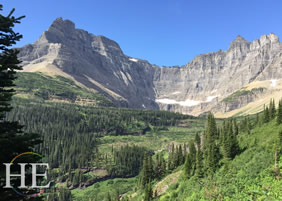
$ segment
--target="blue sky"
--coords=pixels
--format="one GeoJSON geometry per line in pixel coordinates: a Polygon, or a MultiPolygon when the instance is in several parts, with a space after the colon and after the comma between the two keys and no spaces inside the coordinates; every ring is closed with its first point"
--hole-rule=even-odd
{"type": "Polygon", "coordinates": [[[242,35],[246,40],[252,41],[264,35],[272,32],[282,37],[282,0],[276,0],[168,0],[0,0],[4,7],[4,14],[8,12],[11,8],[16,8],[15,16],[26,15],[21,24],[16,26],[16,30],[20,32],[25,37],[17,44],[20,46],[36,41],[43,31],[47,30],[51,23],[58,17],[65,19],[69,19],[75,22],[77,28],[84,29],[96,35],[103,35],[119,43],[119,44],[126,55],[147,60],[153,64],[170,66],[186,64],[198,54],[228,49],[230,42],[235,39],[237,35],[242,35]]]}

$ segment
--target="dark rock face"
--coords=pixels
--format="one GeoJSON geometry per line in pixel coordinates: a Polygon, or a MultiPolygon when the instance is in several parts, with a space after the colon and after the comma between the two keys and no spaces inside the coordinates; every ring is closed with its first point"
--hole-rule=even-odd
{"type": "Polygon", "coordinates": [[[25,71],[46,71],[69,76],[84,86],[99,92],[112,99],[117,105],[126,107],[169,110],[197,115],[217,107],[221,100],[250,83],[257,81],[282,79],[282,46],[277,36],[273,34],[265,35],[258,40],[250,42],[239,36],[231,43],[228,51],[221,51],[199,55],[186,65],[182,67],[176,67],[170,68],[154,66],[143,60],[129,57],[124,55],[119,45],[115,42],[103,36],[97,36],[76,28],[73,22],[58,17],[45,33],[35,43],[27,45],[20,49],[20,58],[23,62],[25,71]]]}

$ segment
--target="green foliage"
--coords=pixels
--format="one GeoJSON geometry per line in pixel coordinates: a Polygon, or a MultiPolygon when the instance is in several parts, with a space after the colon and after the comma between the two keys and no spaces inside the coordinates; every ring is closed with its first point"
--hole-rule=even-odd
{"type": "Polygon", "coordinates": [[[171,152],[169,153],[168,160],[168,171],[171,171],[175,169],[179,166],[183,164],[184,164],[186,155],[185,156],[187,147],[185,143],[184,146],[184,150],[182,149],[182,145],[175,146],[173,143],[171,147],[171,152]]]}
{"type": "Polygon", "coordinates": [[[71,193],[71,191],[67,189],[61,188],[56,191],[53,191],[49,192],[47,196],[46,197],[46,201],[73,201],[71,193]]]}
{"type": "Polygon", "coordinates": [[[114,106],[112,102],[105,97],[97,93],[93,93],[86,89],[78,86],[71,80],[61,76],[56,76],[52,77],[41,73],[31,73],[25,72],[18,74],[18,78],[15,83],[16,84],[18,93],[23,94],[27,94],[31,95],[35,98],[46,100],[51,100],[55,99],[62,100],[67,100],[70,102],[81,101],[83,104],[83,101],[93,105],[100,106],[114,106]]]}
{"type": "Polygon", "coordinates": [[[234,92],[234,93],[227,97],[228,98],[223,99],[223,102],[231,102],[235,100],[237,98],[241,96],[243,96],[247,95],[251,93],[251,91],[247,90],[241,90],[234,92]]]}
{"type": "Polygon", "coordinates": [[[248,90],[244,89],[237,91],[232,94],[224,99],[223,98],[223,102],[226,102],[227,103],[236,101],[238,98],[244,96],[254,94],[258,92],[261,92],[265,90],[265,88],[261,88],[261,87],[259,88],[253,88],[252,90],[248,90]]]}
{"type": "Polygon", "coordinates": [[[50,103],[42,101],[30,100],[18,98],[14,98],[13,103],[14,109],[7,114],[7,120],[14,121],[19,121],[26,125],[25,131],[30,132],[40,133],[44,144],[37,147],[36,151],[46,157],[51,168],[50,175],[51,179],[66,183],[67,187],[77,187],[86,183],[92,183],[100,179],[93,175],[85,176],[84,174],[78,175],[79,171],[73,171],[77,169],[82,169],[89,171],[94,167],[107,169],[109,175],[114,177],[118,176],[123,177],[134,176],[138,174],[142,163],[144,149],[136,146],[129,146],[127,150],[124,146],[121,150],[115,149],[115,153],[105,154],[99,151],[98,146],[101,141],[101,137],[110,135],[113,136],[121,135],[126,136],[131,135],[137,138],[139,135],[143,135],[154,127],[163,128],[169,125],[174,125],[179,121],[188,117],[184,115],[166,112],[156,111],[144,111],[128,109],[106,108],[57,103],[50,103]]]}
{"type": "Polygon", "coordinates": [[[130,177],[138,175],[141,168],[144,157],[144,153],[146,153],[146,149],[142,147],[140,147],[133,145],[134,146],[125,145],[127,146],[123,146],[118,150],[114,150],[114,165],[110,165],[108,168],[109,175],[114,176],[126,177],[130,177]]]}
{"type": "MultiPolygon", "coordinates": [[[[213,173],[213,177],[211,178],[207,175],[201,178],[194,176],[190,177],[188,180],[183,176],[179,181],[179,187],[176,189],[169,189],[164,195],[160,197],[160,200],[212,200],[282,200],[281,185],[282,187],[281,174],[282,165],[281,161],[281,157],[278,153],[282,142],[282,129],[281,125],[277,125],[276,121],[272,120],[271,121],[262,125],[257,124],[249,133],[247,131],[241,130],[237,136],[238,143],[242,152],[238,152],[235,157],[231,157],[227,162],[213,173]]],[[[227,133],[230,133],[232,121],[229,121],[222,124],[223,130],[226,126],[227,133]]],[[[221,146],[225,146],[222,142],[222,135],[220,138],[221,146]]]]}
{"type": "MultiPolygon", "coordinates": [[[[22,129],[24,127],[17,121],[7,121],[6,118],[7,112],[10,112],[12,108],[11,105],[12,96],[14,95],[15,90],[13,89],[17,71],[22,69],[20,62],[17,57],[19,51],[10,47],[22,38],[21,34],[14,32],[14,26],[19,23],[23,17],[19,17],[17,18],[13,16],[14,9],[6,16],[0,15],[0,161],[4,163],[9,163],[9,161],[17,155],[23,152],[33,151],[33,147],[41,142],[39,139],[37,134],[31,133],[24,133],[22,129]]],[[[0,182],[0,186],[1,200],[27,200],[26,196],[23,198],[18,195],[14,193],[11,193],[11,189],[3,189],[4,184],[3,177],[1,177],[0,182]]],[[[12,186],[19,186],[19,179],[12,179],[11,182],[12,186]]],[[[23,193],[30,194],[34,193],[33,190],[23,189],[23,193]]],[[[1,163],[0,170],[0,175],[3,175],[4,167],[1,163]]],[[[0,12],[3,6],[0,3],[0,12]]],[[[36,199],[40,201],[40,198],[36,199]]]]}
{"type": "Polygon", "coordinates": [[[185,175],[188,179],[195,174],[196,164],[196,152],[195,145],[193,141],[192,140],[189,144],[189,153],[187,154],[184,166],[184,169],[185,175]]]}
{"type": "Polygon", "coordinates": [[[224,159],[229,160],[234,158],[239,152],[239,147],[237,139],[236,130],[236,123],[233,121],[228,121],[226,124],[224,123],[221,130],[221,148],[224,159]]]}
{"type": "Polygon", "coordinates": [[[150,153],[145,153],[144,159],[143,162],[143,166],[141,171],[140,174],[139,184],[142,189],[145,188],[146,188],[147,184],[148,184],[154,179],[153,166],[152,157],[150,153]]]}
{"type": "Polygon", "coordinates": [[[270,120],[269,109],[266,105],[266,107],[264,107],[264,114],[263,121],[264,123],[268,123],[270,120]]]}
{"type": "Polygon", "coordinates": [[[153,199],[153,195],[151,183],[150,181],[149,184],[146,185],[145,190],[144,197],[144,201],[151,201],[153,199]]]}
{"type": "Polygon", "coordinates": [[[135,176],[134,178],[120,179],[111,179],[104,181],[102,181],[86,188],[87,189],[76,189],[72,190],[73,200],[80,201],[87,201],[91,200],[96,201],[105,201],[108,195],[109,194],[111,198],[115,198],[118,191],[119,195],[121,195],[125,194],[127,192],[131,192],[129,191],[135,192],[134,189],[136,182],[137,184],[137,179],[135,176]]]}
{"type": "Polygon", "coordinates": [[[206,172],[208,175],[212,175],[216,170],[217,166],[218,168],[218,164],[220,157],[219,153],[218,140],[218,132],[215,119],[212,113],[209,113],[208,116],[207,120],[206,129],[204,133],[204,146],[203,150],[204,154],[204,168],[206,172]]]}
{"type": "Polygon", "coordinates": [[[277,122],[278,124],[282,124],[282,98],[279,102],[277,113],[277,122]]]}

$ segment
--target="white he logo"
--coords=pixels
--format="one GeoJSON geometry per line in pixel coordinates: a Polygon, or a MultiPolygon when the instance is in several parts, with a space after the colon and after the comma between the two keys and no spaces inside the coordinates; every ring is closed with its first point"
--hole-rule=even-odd
{"type": "Polygon", "coordinates": [[[25,166],[28,164],[30,164],[32,167],[32,188],[49,188],[50,184],[50,181],[47,185],[43,186],[37,186],[36,181],[37,176],[40,176],[45,178],[46,179],[47,179],[47,175],[46,171],[42,174],[37,174],[36,169],[37,166],[45,166],[48,170],[49,166],[48,163],[23,163],[19,163],[19,164],[21,167],[21,174],[11,174],[10,168],[12,164],[10,163],[3,163],[6,167],[6,186],[2,187],[5,188],[13,188],[10,183],[11,177],[21,177],[21,186],[20,184],[19,188],[27,188],[27,186],[25,186],[25,166]]]}

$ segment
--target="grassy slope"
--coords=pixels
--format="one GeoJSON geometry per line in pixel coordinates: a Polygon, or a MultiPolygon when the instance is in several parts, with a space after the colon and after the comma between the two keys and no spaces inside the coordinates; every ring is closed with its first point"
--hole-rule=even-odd
{"type": "Polygon", "coordinates": [[[16,88],[17,92],[16,96],[29,99],[33,99],[53,101],[61,101],[73,103],[84,104],[89,104],[99,106],[113,106],[113,104],[106,98],[97,93],[94,93],[84,88],[78,86],[71,80],[61,76],[56,76],[52,77],[41,73],[18,73],[18,78],[15,82],[16,86],[21,86],[16,88]]]}
{"type": "Polygon", "coordinates": [[[264,107],[264,105],[268,105],[270,101],[270,99],[275,99],[276,103],[282,98],[282,80],[277,80],[275,85],[273,85],[271,80],[266,80],[264,81],[255,81],[250,83],[246,86],[239,90],[222,100],[223,103],[232,103],[237,101],[241,98],[247,98],[248,95],[253,95],[255,98],[257,95],[257,99],[242,107],[231,111],[229,112],[223,113],[219,112],[215,114],[216,117],[221,118],[225,118],[237,116],[243,116],[253,114],[255,114],[262,111],[264,107]]]}
{"type": "MultiPolygon", "coordinates": [[[[151,150],[158,152],[162,150],[167,158],[167,147],[172,143],[177,144],[182,143],[186,143],[190,140],[194,138],[196,132],[200,132],[204,129],[205,119],[190,119],[182,122],[180,125],[184,127],[169,127],[168,130],[152,131],[143,136],[106,136],[101,139],[101,143],[99,147],[99,151],[104,154],[108,154],[108,160],[112,159],[111,153],[112,145],[115,149],[126,144],[133,144],[145,147],[151,150]]],[[[99,201],[106,199],[104,196],[101,200],[102,195],[106,195],[109,191],[111,194],[115,191],[111,190],[117,187],[121,190],[120,194],[126,193],[126,195],[134,196],[133,200],[142,200],[143,191],[136,191],[136,188],[138,177],[133,178],[125,179],[112,179],[92,185],[83,190],[77,189],[71,191],[75,199],[73,200],[85,200],[94,199],[96,195],[99,201]],[[120,181],[118,186],[114,186],[108,185],[106,181],[117,183],[114,181],[120,181]],[[130,189],[128,186],[130,183],[130,189]]],[[[105,166],[102,163],[101,166],[105,166]]],[[[175,173],[178,169],[174,171],[175,173]]]]}
{"type": "Polygon", "coordinates": [[[106,199],[108,193],[113,194],[117,193],[115,189],[118,189],[119,193],[119,194],[123,194],[129,191],[130,191],[134,190],[136,182],[137,182],[137,178],[135,177],[136,178],[120,179],[111,179],[97,183],[83,190],[81,189],[76,189],[71,192],[75,196],[75,200],[81,201],[85,201],[94,200],[101,201],[106,199]]]}
{"type": "MultiPolygon", "coordinates": [[[[178,183],[169,188],[166,194],[157,199],[162,201],[171,200],[179,201],[190,200],[261,200],[282,200],[282,181],[275,178],[273,170],[274,160],[274,153],[273,146],[280,130],[282,130],[282,125],[278,126],[275,121],[274,121],[253,129],[250,135],[245,134],[241,134],[239,138],[241,147],[246,150],[231,161],[228,168],[221,168],[216,174],[213,179],[200,179],[192,178],[188,181],[183,179],[183,175],[179,180],[178,183]]],[[[282,167],[282,158],[280,164],[280,170],[282,167]]]]}

